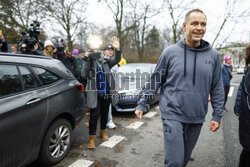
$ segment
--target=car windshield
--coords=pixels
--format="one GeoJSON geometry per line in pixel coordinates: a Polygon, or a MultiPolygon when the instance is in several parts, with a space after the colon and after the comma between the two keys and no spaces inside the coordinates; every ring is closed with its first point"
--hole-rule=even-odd
{"type": "Polygon", "coordinates": [[[120,90],[131,90],[135,89],[140,90],[145,86],[146,82],[150,79],[152,71],[152,66],[137,66],[139,67],[132,66],[134,67],[128,66],[123,66],[121,67],[120,67],[118,72],[116,75],[116,87],[120,90]]]}
{"type": "Polygon", "coordinates": [[[120,77],[125,78],[138,79],[142,77],[144,75],[151,74],[152,68],[150,67],[139,67],[135,68],[131,67],[120,67],[119,69],[119,73],[120,73],[124,74],[120,77]]]}

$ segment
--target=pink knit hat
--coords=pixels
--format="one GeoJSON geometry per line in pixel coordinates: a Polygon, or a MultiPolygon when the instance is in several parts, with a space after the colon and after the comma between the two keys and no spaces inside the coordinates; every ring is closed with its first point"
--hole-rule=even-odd
{"type": "Polygon", "coordinates": [[[231,60],[231,57],[227,55],[224,57],[224,61],[227,62],[229,60],[231,60]]]}
{"type": "Polygon", "coordinates": [[[74,55],[78,55],[79,53],[77,49],[73,49],[72,54],[74,55]]]}

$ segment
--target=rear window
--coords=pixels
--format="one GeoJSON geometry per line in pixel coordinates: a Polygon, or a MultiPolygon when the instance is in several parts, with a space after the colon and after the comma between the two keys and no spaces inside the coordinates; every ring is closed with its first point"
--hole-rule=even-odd
{"type": "Polygon", "coordinates": [[[19,66],[19,68],[21,75],[23,85],[25,90],[39,87],[39,83],[38,81],[28,68],[24,66],[19,66]]]}
{"type": "Polygon", "coordinates": [[[0,96],[2,96],[11,94],[16,93],[22,91],[22,87],[21,82],[17,68],[15,65],[0,65],[0,96]]]}
{"type": "Polygon", "coordinates": [[[60,79],[62,79],[59,76],[53,73],[46,69],[35,67],[31,68],[34,70],[38,77],[41,81],[43,84],[44,85],[52,84],[53,83],[59,80],[60,79]]]}
{"type": "Polygon", "coordinates": [[[66,66],[65,68],[65,66],[62,62],[58,62],[58,66],[60,71],[61,71],[65,74],[69,76],[70,78],[74,77],[74,76],[66,66]]]}

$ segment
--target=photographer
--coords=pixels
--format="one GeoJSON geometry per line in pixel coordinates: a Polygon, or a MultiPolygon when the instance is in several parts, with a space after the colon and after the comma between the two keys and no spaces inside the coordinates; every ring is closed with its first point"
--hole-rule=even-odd
{"type": "Polygon", "coordinates": [[[40,35],[40,31],[43,30],[40,28],[40,24],[36,21],[33,21],[30,25],[30,27],[26,32],[22,32],[22,34],[24,37],[24,39],[21,39],[18,44],[19,46],[19,53],[25,54],[40,55],[46,56],[43,54],[42,47],[41,48],[40,43],[38,37],[40,35]]]}
{"type": "Polygon", "coordinates": [[[1,30],[0,31],[0,52],[8,52],[8,48],[6,40],[5,40],[1,30]]]}
{"type": "Polygon", "coordinates": [[[21,44],[20,48],[19,49],[19,53],[24,54],[39,55],[45,56],[43,52],[39,50],[38,51],[38,46],[39,46],[38,42],[27,40],[29,39],[25,39],[21,44]]]}
{"type": "Polygon", "coordinates": [[[73,69],[75,62],[75,58],[69,53],[68,48],[63,42],[63,40],[59,38],[58,40],[58,44],[55,47],[55,56],[52,57],[59,60],[70,70],[73,74],[73,69]]]}
{"type": "Polygon", "coordinates": [[[112,46],[115,50],[114,57],[104,57],[104,53],[96,52],[92,53],[86,52],[85,55],[87,57],[84,63],[82,71],[82,75],[84,79],[88,79],[87,90],[87,107],[91,109],[90,113],[89,128],[89,138],[88,149],[95,149],[95,144],[97,125],[99,116],[101,116],[100,135],[103,141],[110,139],[107,134],[106,123],[107,125],[107,120],[108,116],[109,106],[111,102],[111,98],[114,104],[114,98],[107,97],[110,95],[115,95],[116,93],[115,86],[115,82],[113,77],[110,71],[110,69],[120,61],[121,57],[120,45],[118,37],[112,37],[112,46]]]}
{"type": "Polygon", "coordinates": [[[76,49],[75,48],[72,52],[72,54],[74,57],[75,58],[74,63],[73,73],[74,75],[80,83],[82,83],[85,89],[86,83],[88,81],[84,80],[84,78],[82,76],[81,72],[84,64],[84,50],[80,49],[79,51],[76,49]]]}

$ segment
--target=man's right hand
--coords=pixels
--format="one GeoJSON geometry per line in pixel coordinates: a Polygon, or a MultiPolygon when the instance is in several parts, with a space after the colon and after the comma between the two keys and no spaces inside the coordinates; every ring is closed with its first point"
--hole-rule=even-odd
{"type": "Polygon", "coordinates": [[[141,119],[143,114],[143,111],[139,110],[136,110],[135,113],[135,115],[138,116],[136,117],[141,119]]]}

